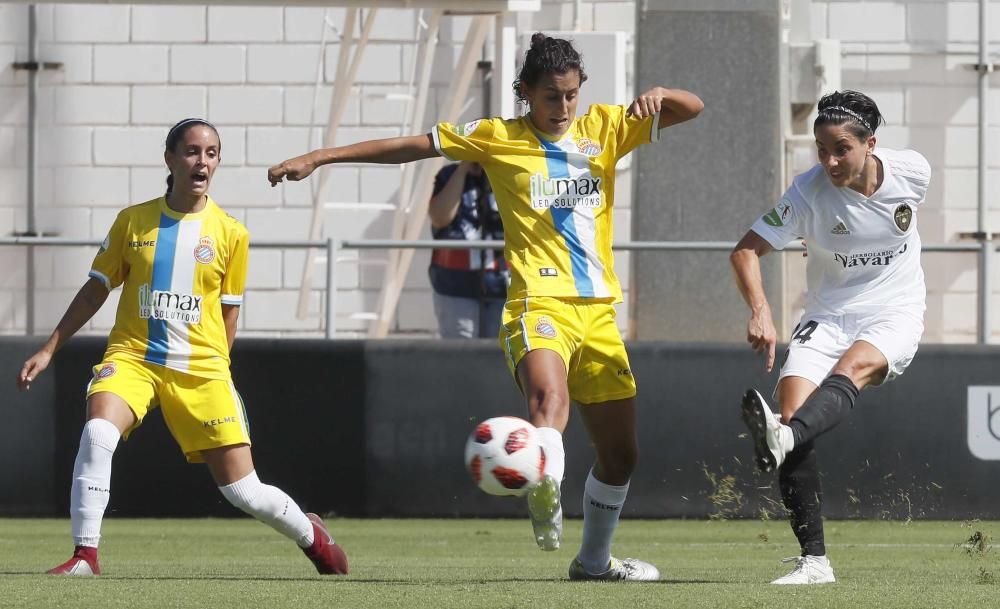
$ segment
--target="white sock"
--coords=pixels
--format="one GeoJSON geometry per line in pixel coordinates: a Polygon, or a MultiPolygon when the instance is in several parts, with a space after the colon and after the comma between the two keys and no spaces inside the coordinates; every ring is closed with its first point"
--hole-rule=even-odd
{"type": "Polygon", "coordinates": [[[609,568],[611,543],[628,490],[628,484],[621,486],[614,486],[598,481],[591,470],[586,481],[583,505],[584,513],[583,542],[577,557],[586,571],[593,574],[603,573],[609,568]]]}
{"type": "Polygon", "coordinates": [[[545,474],[551,476],[561,485],[564,476],[565,464],[565,452],[561,432],[551,427],[540,427],[536,429],[545,455],[545,474]]]}
{"type": "Polygon", "coordinates": [[[283,535],[293,540],[302,548],[309,548],[314,540],[312,524],[295,502],[279,488],[261,483],[255,471],[253,471],[245,477],[231,484],[219,487],[220,491],[231,504],[273,528],[283,535]]]}
{"type": "Polygon", "coordinates": [[[71,530],[75,545],[98,548],[103,515],[109,502],[112,459],[121,434],[114,424],[104,419],[90,419],[85,425],[82,431],[79,450],[74,465],[70,502],[71,530]]]}

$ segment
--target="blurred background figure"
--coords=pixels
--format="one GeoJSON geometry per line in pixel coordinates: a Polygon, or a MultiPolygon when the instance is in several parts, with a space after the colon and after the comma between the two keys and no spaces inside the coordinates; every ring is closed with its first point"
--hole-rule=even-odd
{"type": "MultiPolygon", "coordinates": [[[[501,250],[434,249],[429,270],[439,331],[442,338],[495,338],[498,334],[500,317],[505,300],[509,274],[501,250]]],[[[436,176],[429,212],[433,238],[445,240],[504,240],[503,229],[495,197],[486,175],[478,163],[465,161],[444,166],[436,176]]]]}

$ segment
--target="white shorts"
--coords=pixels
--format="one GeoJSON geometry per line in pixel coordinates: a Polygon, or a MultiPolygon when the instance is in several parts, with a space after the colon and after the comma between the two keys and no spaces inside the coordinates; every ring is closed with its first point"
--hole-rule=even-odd
{"type": "Polygon", "coordinates": [[[891,380],[903,372],[915,356],[924,327],[921,313],[908,310],[888,309],[872,315],[810,316],[804,315],[792,334],[780,372],[779,379],[789,376],[803,377],[818,386],[825,380],[841,357],[855,342],[862,340],[871,344],[881,352],[888,363],[887,376],[875,385],[891,380]]]}

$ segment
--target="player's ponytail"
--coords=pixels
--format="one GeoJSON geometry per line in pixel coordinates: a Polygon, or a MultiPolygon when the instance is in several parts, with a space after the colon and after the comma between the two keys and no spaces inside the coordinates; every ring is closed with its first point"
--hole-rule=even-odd
{"type": "Polygon", "coordinates": [[[851,132],[860,140],[864,140],[873,135],[877,129],[885,120],[874,101],[866,95],[852,90],[844,90],[831,93],[821,98],[818,104],[818,114],[814,122],[814,130],[820,126],[829,124],[838,125],[846,125],[851,132]]]}
{"type": "Polygon", "coordinates": [[[582,60],[582,56],[568,40],[553,38],[539,32],[532,35],[530,48],[526,53],[518,77],[513,83],[514,94],[519,102],[526,102],[523,87],[533,88],[542,76],[548,74],[565,74],[574,70],[579,73],[581,86],[587,79],[582,60]]]}
{"type": "MultiPolygon", "coordinates": [[[[199,118],[186,118],[176,123],[168,132],[165,142],[165,150],[169,152],[176,152],[176,147],[183,137],[187,130],[196,125],[204,125],[211,129],[219,139],[219,152],[221,155],[221,139],[215,126],[206,120],[199,118]]],[[[169,195],[172,191],[173,187],[173,176],[169,173],[166,179],[167,186],[165,195],[169,195]]]]}

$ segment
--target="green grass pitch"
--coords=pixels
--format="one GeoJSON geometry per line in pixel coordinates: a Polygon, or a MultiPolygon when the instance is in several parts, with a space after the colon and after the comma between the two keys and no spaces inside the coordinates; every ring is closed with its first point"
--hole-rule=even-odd
{"type": "Polygon", "coordinates": [[[534,548],[527,520],[373,520],[327,519],[332,532],[349,554],[352,573],[345,577],[320,577],[293,544],[259,523],[246,519],[220,520],[130,520],[110,518],[105,523],[101,554],[104,575],[96,579],[56,578],[39,574],[66,559],[71,551],[66,520],[0,519],[0,608],[144,608],[193,607],[215,609],[342,607],[355,609],[526,608],[617,609],[702,607],[792,609],[888,607],[950,609],[1000,607],[1000,556],[989,544],[990,535],[1000,531],[999,522],[934,522],[840,521],[827,523],[828,550],[840,582],[827,586],[779,587],[766,583],[790,568],[778,561],[797,552],[793,537],[784,521],[622,521],[616,540],[615,555],[640,557],[659,566],[664,581],[648,584],[568,582],[565,574],[580,540],[580,520],[568,521],[562,550],[546,554],[534,548]],[[979,532],[979,543],[966,543],[979,532]]]}

